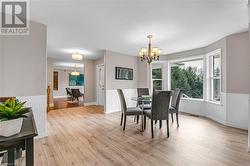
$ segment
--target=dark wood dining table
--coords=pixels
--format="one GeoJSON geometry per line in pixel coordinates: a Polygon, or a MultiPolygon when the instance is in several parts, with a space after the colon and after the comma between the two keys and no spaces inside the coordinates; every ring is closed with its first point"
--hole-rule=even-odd
{"type": "Polygon", "coordinates": [[[9,137],[4,137],[0,136],[0,152],[7,151],[8,155],[8,166],[12,166],[15,165],[15,161],[16,157],[15,158],[16,150],[21,148],[21,149],[26,151],[26,166],[33,166],[34,164],[34,137],[38,135],[37,132],[37,130],[32,111],[31,111],[25,115],[27,115],[27,118],[24,118],[23,121],[22,127],[20,133],[9,137]]]}

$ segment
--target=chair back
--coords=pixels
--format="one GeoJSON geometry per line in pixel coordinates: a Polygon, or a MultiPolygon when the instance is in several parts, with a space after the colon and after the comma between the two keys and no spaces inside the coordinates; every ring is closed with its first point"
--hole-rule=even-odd
{"type": "MultiPolygon", "coordinates": [[[[137,91],[138,97],[142,97],[144,95],[149,95],[149,88],[137,88],[137,91]]],[[[139,101],[138,104],[139,105],[141,105],[143,103],[139,101]]],[[[144,102],[144,104],[150,104],[150,102],[144,102]]]]}
{"type": "Polygon", "coordinates": [[[174,90],[171,103],[171,107],[175,108],[178,112],[180,100],[182,94],[181,90],[177,88],[177,89],[174,90]]]}
{"type": "Polygon", "coordinates": [[[152,111],[151,109],[152,119],[155,120],[168,120],[169,105],[170,103],[171,91],[155,91],[153,92],[152,105],[152,111]]]}
{"type": "Polygon", "coordinates": [[[66,90],[67,95],[71,96],[72,94],[71,89],[69,88],[65,88],[66,90]]]}
{"type": "Polygon", "coordinates": [[[71,89],[72,95],[74,98],[77,98],[82,96],[80,90],[78,89],[71,89]]]}
{"type": "Polygon", "coordinates": [[[121,106],[121,110],[122,112],[126,112],[127,108],[127,107],[124,95],[122,89],[117,89],[117,90],[119,97],[121,106]]]}

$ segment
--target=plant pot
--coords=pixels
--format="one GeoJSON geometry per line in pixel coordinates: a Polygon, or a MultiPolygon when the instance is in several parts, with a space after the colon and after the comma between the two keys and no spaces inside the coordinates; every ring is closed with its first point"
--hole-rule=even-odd
{"type": "Polygon", "coordinates": [[[20,133],[21,127],[22,129],[23,118],[19,118],[17,119],[16,119],[5,121],[0,122],[0,136],[8,137],[16,134],[20,133]]]}

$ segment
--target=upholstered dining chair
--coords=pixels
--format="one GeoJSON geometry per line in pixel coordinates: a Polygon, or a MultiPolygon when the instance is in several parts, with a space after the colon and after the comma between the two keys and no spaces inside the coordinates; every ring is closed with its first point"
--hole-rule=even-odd
{"type": "Polygon", "coordinates": [[[151,132],[152,138],[154,137],[153,126],[153,120],[158,120],[163,121],[161,120],[166,120],[167,126],[167,137],[169,137],[169,106],[171,94],[171,91],[155,91],[153,92],[152,105],[152,109],[150,110],[144,110],[144,128],[146,125],[146,118],[147,116],[150,120],[151,118],[151,132]]]}
{"type": "Polygon", "coordinates": [[[177,90],[176,88],[173,92],[171,103],[171,105],[169,109],[169,113],[171,114],[172,123],[174,122],[173,115],[174,114],[176,114],[177,127],[179,127],[179,105],[182,94],[182,91],[181,90],[177,88],[177,90]]]}
{"type": "MultiPolygon", "coordinates": [[[[137,94],[138,98],[143,96],[145,95],[149,95],[149,88],[137,88],[137,94]]],[[[151,109],[151,102],[146,102],[142,103],[141,101],[138,101],[137,106],[140,107],[140,108],[145,110],[146,109],[151,109]]],[[[137,124],[139,121],[139,116],[135,116],[136,120],[137,118],[137,124]]]]}
{"type": "Polygon", "coordinates": [[[117,89],[118,94],[119,96],[121,107],[121,121],[120,125],[122,126],[122,121],[123,123],[123,130],[125,130],[126,124],[126,117],[129,116],[136,116],[143,115],[143,114],[142,110],[138,107],[132,107],[128,108],[126,103],[124,95],[122,89],[117,89]]]}

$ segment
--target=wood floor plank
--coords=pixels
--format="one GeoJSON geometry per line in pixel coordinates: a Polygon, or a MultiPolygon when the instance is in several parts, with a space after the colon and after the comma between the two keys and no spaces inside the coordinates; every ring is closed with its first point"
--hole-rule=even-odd
{"type": "Polygon", "coordinates": [[[127,123],[126,130],[124,133],[120,125],[120,113],[102,114],[102,107],[92,106],[86,106],[84,107],[70,108],[50,111],[48,115],[48,137],[41,139],[35,140],[35,162],[37,166],[64,166],[74,165],[78,166],[87,165],[98,165],[102,166],[121,165],[141,166],[154,165],[170,165],[177,166],[181,165],[190,166],[198,165],[211,166],[246,165],[250,165],[250,154],[246,152],[247,142],[247,132],[243,130],[227,127],[212,121],[204,118],[194,117],[187,115],[180,115],[180,127],[176,129],[176,123],[170,123],[170,138],[166,138],[166,126],[165,122],[160,130],[158,124],[154,127],[155,133],[155,138],[151,140],[150,125],[148,122],[146,131],[143,133],[139,132],[140,126],[133,122],[133,117],[129,117],[127,123]]]}

